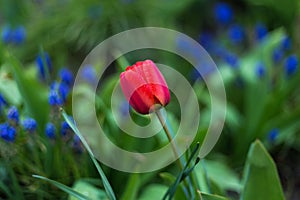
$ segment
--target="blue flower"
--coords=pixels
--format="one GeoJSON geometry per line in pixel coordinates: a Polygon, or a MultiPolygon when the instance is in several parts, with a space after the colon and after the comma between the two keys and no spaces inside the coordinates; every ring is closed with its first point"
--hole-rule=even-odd
{"type": "Polygon", "coordinates": [[[81,75],[82,79],[89,83],[89,84],[93,85],[97,83],[97,79],[96,72],[93,66],[89,65],[85,65],[81,71],[81,75]]]}
{"type": "Polygon", "coordinates": [[[19,121],[19,114],[17,108],[15,106],[11,106],[13,107],[10,107],[7,114],[7,118],[10,120],[15,122],[16,123],[20,122],[19,121]]]}
{"type": "Polygon", "coordinates": [[[38,54],[38,55],[35,60],[38,72],[41,79],[42,80],[46,80],[47,75],[52,71],[52,64],[48,53],[47,52],[43,52],[43,54],[38,54]]]}
{"type": "Polygon", "coordinates": [[[213,44],[213,35],[211,33],[207,32],[203,32],[203,34],[202,32],[199,38],[199,43],[207,50],[211,48],[213,44]]]}
{"type": "Polygon", "coordinates": [[[290,55],[285,61],[284,68],[285,66],[285,72],[287,76],[289,76],[295,73],[297,69],[298,65],[298,59],[296,55],[290,55]]]}
{"type": "Polygon", "coordinates": [[[67,99],[68,93],[69,95],[70,90],[69,86],[63,82],[62,81],[59,85],[58,92],[61,98],[63,104],[64,103],[65,103],[67,99]]]}
{"type": "Polygon", "coordinates": [[[5,124],[0,124],[0,134],[3,139],[8,142],[13,142],[15,141],[16,131],[14,128],[7,123],[3,123],[5,124]]]}
{"type": "Polygon", "coordinates": [[[215,70],[214,66],[207,62],[206,64],[205,62],[200,64],[199,64],[195,67],[197,68],[193,68],[190,74],[191,79],[194,81],[195,81],[200,78],[202,79],[207,76],[214,72],[215,70]]]}
{"type": "Polygon", "coordinates": [[[239,67],[239,60],[237,56],[238,55],[236,55],[232,53],[226,53],[226,55],[224,57],[225,62],[231,66],[231,67],[235,68],[239,67]]]}
{"type": "Polygon", "coordinates": [[[72,86],[74,79],[72,72],[68,69],[66,68],[62,68],[59,72],[59,74],[61,81],[62,82],[69,86],[70,87],[72,86]]]}
{"type": "Polygon", "coordinates": [[[242,26],[238,25],[232,25],[229,29],[229,30],[228,34],[231,41],[231,42],[235,44],[238,43],[242,42],[244,40],[245,36],[244,30],[242,26]]]}
{"type": "Polygon", "coordinates": [[[24,42],[24,41],[26,37],[26,31],[24,27],[24,26],[19,25],[21,26],[19,26],[13,30],[10,26],[5,26],[2,30],[1,38],[2,38],[3,43],[8,44],[10,44],[9,43],[18,45],[24,42]]]}
{"type": "Polygon", "coordinates": [[[255,27],[255,33],[256,39],[260,41],[261,40],[267,36],[268,32],[267,28],[264,24],[260,23],[257,23],[255,27]]]}
{"type": "Polygon", "coordinates": [[[284,54],[281,48],[278,48],[274,49],[272,56],[272,58],[274,63],[277,64],[281,61],[284,55],[284,54]]]}
{"type": "Polygon", "coordinates": [[[8,104],[2,95],[0,93],[0,105],[8,105],[8,104]]]}
{"type": "Polygon", "coordinates": [[[282,49],[287,51],[291,49],[292,45],[291,40],[288,36],[285,36],[281,42],[281,45],[282,49]]]}
{"type": "Polygon", "coordinates": [[[35,120],[32,118],[28,118],[24,119],[22,124],[25,131],[27,131],[31,133],[35,131],[37,127],[37,123],[36,120],[35,120]]]}
{"type": "Polygon", "coordinates": [[[257,77],[261,78],[265,76],[266,70],[264,64],[262,62],[258,62],[260,63],[257,63],[255,72],[256,72],[257,77]]]}
{"type": "Polygon", "coordinates": [[[61,130],[60,131],[62,136],[66,136],[68,131],[72,130],[71,129],[69,125],[66,121],[63,121],[61,124],[61,130]]]}
{"type": "Polygon", "coordinates": [[[18,26],[13,32],[13,33],[12,37],[13,43],[18,44],[16,45],[23,43],[26,37],[26,31],[24,27],[25,26],[18,26]]]}
{"type": "Polygon", "coordinates": [[[3,107],[8,105],[6,101],[2,95],[0,93],[0,113],[2,111],[3,107]]]}
{"type": "Polygon", "coordinates": [[[228,24],[232,21],[233,17],[233,11],[230,5],[226,3],[217,3],[214,8],[214,12],[215,18],[217,22],[223,25],[227,25],[228,24]]]}
{"type": "Polygon", "coordinates": [[[80,153],[84,152],[83,151],[82,143],[81,142],[80,138],[76,135],[74,135],[73,139],[72,146],[75,152],[80,153]]]}
{"type": "Polygon", "coordinates": [[[1,36],[2,42],[6,44],[10,43],[12,39],[12,31],[10,27],[11,26],[6,26],[2,29],[1,36]]]}
{"type": "Polygon", "coordinates": [[[49,93],[48,100],[48,101],[51,106],[61,106],[63,102],[58,93],[56,90],[52,90],[52,88],[49,93]]]}
{"type": "Polygon", "coordinates": [[[267,136],[268,137],[268,141],[272,143],[273,142],[276,140],[279,134],[279,130],[277,128],[273,128],[275,129],[270,130],[267,136]]]}
{"type": "Polygon", "coordinates": [[[49,122],[50,123],[47,123],[45,131],[46,136],[51,139],[54,139],[55,137],[56,128],[55,127],[53,123],[49,122]]]}

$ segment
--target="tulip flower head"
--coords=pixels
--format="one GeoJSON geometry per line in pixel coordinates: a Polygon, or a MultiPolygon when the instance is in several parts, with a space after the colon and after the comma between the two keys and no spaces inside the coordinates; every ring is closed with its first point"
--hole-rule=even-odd
{"type": "Polygon", "coordinates": [[[144,61],[136,62],[136,64],[127,67],[125,71],[121,73],[120,78],[120,82],[122,90],[125,96],[129,103],[138,113],[143,114],[148,114],[157,110],[165,106],[169,103],[170,99],[170,95],[168,87],[166,82],[163,76],[153,61],[149,60],[144,61]]]}

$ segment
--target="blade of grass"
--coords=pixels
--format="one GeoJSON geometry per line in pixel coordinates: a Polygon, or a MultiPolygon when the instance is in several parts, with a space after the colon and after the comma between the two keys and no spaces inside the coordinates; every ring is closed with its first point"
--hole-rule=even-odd
{"type": "Polygon", "coordinates": [[[13,199],[13,195],[7,186],[2,182],[0,182],[0,191],[1,191],[6,194],[9,199],[13,199]]]}
{"type": "Polygon", "coordinates": [[[35,178],[41,179],[46,181],[52,184],[58,188],[62,190],[70,195],[71,195],[81,200],[89,200],[90,198],[80,193],[65,185],[56,181],[52,180],[42,176],[36,175],[31,175],[35,178]]]}
{"type": "Polygon", "coordinates": [[[116,198],[114,193],[102,169],[96,159],[91,149],[85,139],[77,128],[73,121],[70,118],[62,108],[61,110],[62,114],[65,120],[74,132],[80,139],[82,143],[86,149],[95,166],[96,167],[103,182],[104,188],[110,200],[116,200],[116,198]]]}

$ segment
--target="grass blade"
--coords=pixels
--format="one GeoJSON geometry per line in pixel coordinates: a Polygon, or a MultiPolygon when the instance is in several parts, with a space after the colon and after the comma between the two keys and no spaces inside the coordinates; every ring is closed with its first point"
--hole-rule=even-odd
{"type": "Polygon", "coordinates": [[[62,112],[62,114],[64,118],[71,128],[80,139],[82,143],[86,149],[96,168],[103,182],[104,188],[110,200],[116,200],[115,194],[114,193],[102,169],[96,159],[91,149],[85,139],[77,128],[73,121],[70,118],[63,109],[62,112]]]}
{"type": "Polygon", "coordinates": [[[56,181],[52,180],[42,176],[36,175],[32,175],[33,177],[41,179],[46,181],[52,184],[58,188],[62,190],[70,195],[71,195],[81,200],[89,200],[91,199],[86,196],[80,193],[65,185],[56,181]]]}

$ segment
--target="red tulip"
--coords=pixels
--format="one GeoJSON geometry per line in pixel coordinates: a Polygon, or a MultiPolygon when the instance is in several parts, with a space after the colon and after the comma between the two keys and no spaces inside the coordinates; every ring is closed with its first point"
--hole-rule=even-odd
{"type": "Polygon", "coordinates": [[[156,110],[168,104],[170,100],[170,95],[168,87],[166,82],[163,76],[155,64],[150,60],[146,60],[144,61],[136,62],[136,64],[127,67],[125,72],[122,72],[120,76],[120,82],[122,90],[126,98],[131,106],[139,113],[143,114],[147,114],[156,110]]]}

